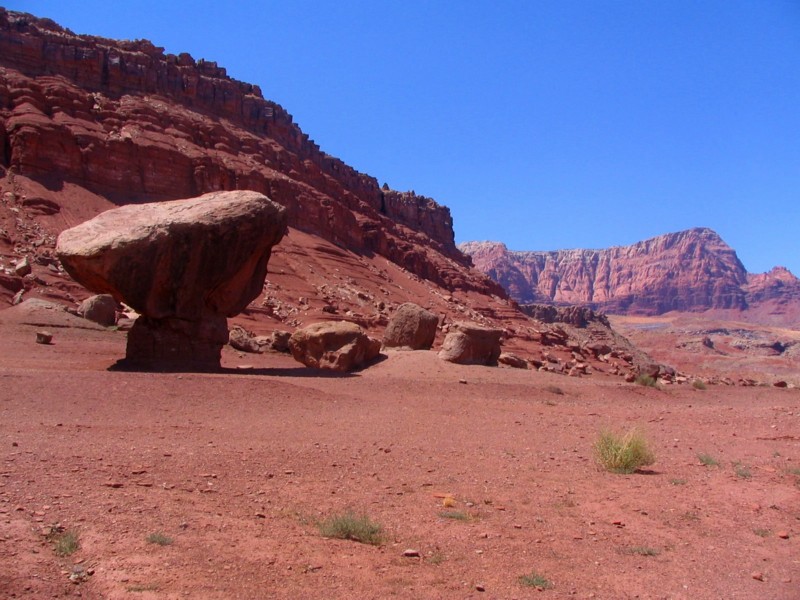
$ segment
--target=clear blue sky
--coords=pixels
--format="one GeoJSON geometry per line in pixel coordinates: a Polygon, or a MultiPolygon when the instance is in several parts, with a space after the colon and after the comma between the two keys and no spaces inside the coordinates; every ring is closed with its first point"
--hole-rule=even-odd
{"type": "Polygon", "coordinates": [[[232,77],[260,85],[266,97],[281,104],[322,149],[396,189],[412,189],[452,208],[458,241],[498,239],[513,249],[543,250],[624,245],[663,233],[699,226],[714,228],[735,249],[750,272],[762,272],[780,263],[800,276],[800,0],[716,0],[380,1],[258,1],[7,1],[6,8],[46,16],[79,33],[126,39],[146,38],[169,51],[217,61],[232,77]]]}

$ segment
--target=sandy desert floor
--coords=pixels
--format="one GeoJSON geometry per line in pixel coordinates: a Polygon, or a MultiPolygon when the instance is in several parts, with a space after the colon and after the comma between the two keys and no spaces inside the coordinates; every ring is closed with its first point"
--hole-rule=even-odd
{"type": "Polygon", "coordinates": [[[766,387],[646,388],[599,377],[578,379],[514,369],[457,366],[439,361],[433,352],[392,352],[384,361],[351,376],[325,376],[301,367],[284,354],[242,355],[226,347],[223,372],[156,374],[108,370],[124,353],[125,333],[94,328],[56,327],[53,345],[34,344],[35,325],[0,323],[0,596],[6,598],[349,598],[577,598],[800,599],[800,390],[766,387]],[[639,425],[652,442],[658,461],[646,472],[620,476],[597,469],[591,449],[601,428],[622,430],[639,425]],[[321,537],[316,523],[347,510],[365,514],[384,528],[380,547],[321,537]],[[57,525],[78,535],[79,549],[67,558],[55,553],[51,533],[57,525]],[[553,585],[545,591],[523,585],[519,577],[536,573],[553,585]],[[154,532],[173,540],[168,546],[147,542],[154,532]],[[699,453],[715,459],[718,465],[702,465],[699,453]]]}

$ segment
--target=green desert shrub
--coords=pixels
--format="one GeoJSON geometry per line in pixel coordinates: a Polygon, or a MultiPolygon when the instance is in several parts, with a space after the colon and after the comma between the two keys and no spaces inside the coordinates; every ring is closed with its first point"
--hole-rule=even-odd
{"type": "Polygon", "coordinates": [[[622,435],[616,434],[608,430],[601,432],[595,446],[595,453],[597,461],[605,470],[616,473],[628,474],[634,472],[642,467],[655,463],[655,454],[651,449],[648,441],[641,431],[635,428],[622,435]]]}
{"type": "Polygon", "coordinates": [[[520,584],[527,587],[533,587],[539,589],[549,589],[553,587],[553,584],[543,576],[535,572],[530,573],[530,574],[519,577],[520,584]]]}
{"type": "Polygon", "coordinates": [[[719,462],[716,458],[709,454],[705,453],[698,453],[697,457],[701,464],[708,467],[715,466],[719,466],[719,462]]]}
{"type": "Polygon", "coordinates": [[[372,545],[380,545],[383,540],[383,528],[378,524],[374,522],[365,514],[357,515],[350,510],[342,514],[332,516],[322,521],[318,526],[322,537],[351,540],[372,545]]]}
{"type": "Polygon", "coordinates": [[[173,543],[173,539],[161,532],[155,532],[148,535],[146,539],[148,543],[164,546],[170,545],[173,543]]]}
{"type": "Polygon", "coordinates": [[[660,388],[656,378],[650,375],[646,374],[642,374],[636,377],[635,382],[638,385],[655,388],[660,388]]]}
{"type": "Polygon", "coordinates": [[[54,544],[54,549],[57,555],[65,557],[74,554],[79,548],[79,538],[76,530],[71,529],[51,534],[51,538],[54,544]]]}

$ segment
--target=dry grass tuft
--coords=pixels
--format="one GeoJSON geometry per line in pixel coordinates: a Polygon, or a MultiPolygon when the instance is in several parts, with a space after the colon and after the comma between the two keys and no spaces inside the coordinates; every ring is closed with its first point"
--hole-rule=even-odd
{"type": "Polygon", "coordinates": [[[374,522],[365,514],[357,515],[349,511],[339,515],[333,516],[320,523],[318,527],[323,537],[350,540],[377,546],[383,542],[383,528],[378,524],[374,522]]]}
{"type": "Polygon", "coordinates": [[[642,467],[655,463],[655,454],[650,448],[648,440],[638,429],[634,428],[623,435],[618,435],[609,431],[603,431],[595,444],[595,452],[598,463],[606,470],[614,473],[629,474],[634,472],[642,467]]]}

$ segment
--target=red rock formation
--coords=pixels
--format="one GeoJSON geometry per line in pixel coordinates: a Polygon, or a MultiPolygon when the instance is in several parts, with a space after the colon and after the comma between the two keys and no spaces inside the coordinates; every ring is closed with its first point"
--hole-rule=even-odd
{"type": "Polygon", "coordinates": [[[615,247],[603,250],[565,250],[550,252],[511,252],[502,244],[490,242],[469,242],[459,247],[471,257],[476,266],[506,288],[515,300],[524,303],[582,304],[613,313],[659,314],[673,310],[694,311],[716,308],[744,309],[747,305],[747,272],[734,252],[713,230],[699,228],[677,233],[663,235],[627,247],[615,247]]]}
{"type": "Polygon", "coordinates": [[[422,277],[447,287],[505,295],[500,286],[465,268],[470,263],[455,247],[450,210],[416,194],[381,190],[373,177],[360,173],[324,152],[302,132],[283,108],[263,98],[259,87],[231,79],[217,63],[193,59],[189,54],[171,55],[147,41],[119,41],[76,35],[48,20],[0,9],[0,165],[56,189],[69,182],[120,204],[197,196],[210,191],[245,189],[261,192],[288,208],[289,225],[362,253],[379,253],[422,277]]]}

